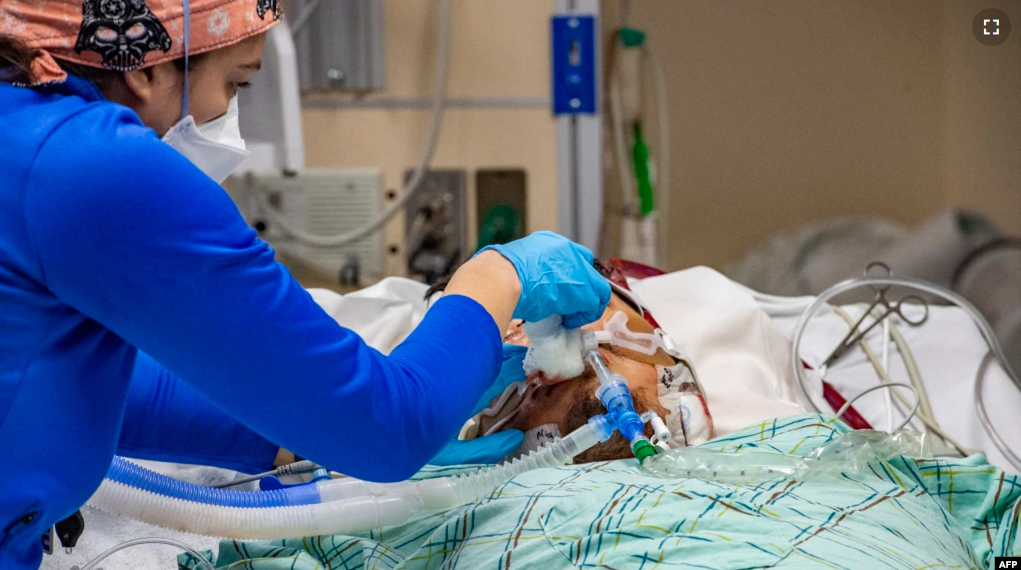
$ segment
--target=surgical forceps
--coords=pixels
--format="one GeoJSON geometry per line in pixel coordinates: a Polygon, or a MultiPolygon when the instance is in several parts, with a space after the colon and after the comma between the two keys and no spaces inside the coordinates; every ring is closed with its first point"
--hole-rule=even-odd
{"type": "MultiPolygon", "coordinates": [[[[851,329],[830,355],[823,363],[823,367],[829,367],[844,354],[862,340],[872,329],[892,315],[896,315],[903,321],[914,328],[926,323],[929,313],[928,303],[918,295],[907,295],[896,301],[891,301],[886,297],[891,285],[869,286],[876,294],[875,298],[871,304],[854,324],[851,329]],[[921,305],[925,312],[919,317],[912,317],[902,309],[905,303],[921,305]],[[886,311],[874,319],[870,325],[859,331],[866,318],[872,315],[873,311],[881,305],[886,311]]],[[[864,272],[865,277],[876,276],[872,273],[875,268],[880,270],[888,277],[893,275],[888,265],[882,262],[875,261],[868,264],[864,272]]]]}

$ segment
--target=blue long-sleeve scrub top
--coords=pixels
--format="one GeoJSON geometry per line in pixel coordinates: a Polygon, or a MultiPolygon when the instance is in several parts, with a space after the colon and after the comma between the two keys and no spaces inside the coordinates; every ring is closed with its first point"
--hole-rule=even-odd
{"type": "Polygon", "coordinates": [[[33,89],[0,84],[0,459],[0,568],[37,568],[41,559],[40,535],[81,506],[102,481],[114,455],[218,465],[252,472],[270,467],[279,446],[352,476],[383,481],[405,479],[432,457],[455,434],[500,368],[502,336],[491,316],[475,300],[449,295],[435,303],[418,328],[387,357],[326,315],[275,258],[272,249],[249,228],[226,193],[142,123],[132,110],[105,100],[91,83],[72,76],[66,83],[33,89]]]}

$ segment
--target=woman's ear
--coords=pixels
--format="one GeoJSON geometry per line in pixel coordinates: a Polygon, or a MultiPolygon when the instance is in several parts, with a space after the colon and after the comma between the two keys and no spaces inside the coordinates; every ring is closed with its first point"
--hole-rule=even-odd
{"type": "Polygon", "coordinates": [[[144,105],[153,99],[155,78],[154,68],[146,68],[142,69],[124,72],[123,77],[125,85],[131,96],[144,105]]]}

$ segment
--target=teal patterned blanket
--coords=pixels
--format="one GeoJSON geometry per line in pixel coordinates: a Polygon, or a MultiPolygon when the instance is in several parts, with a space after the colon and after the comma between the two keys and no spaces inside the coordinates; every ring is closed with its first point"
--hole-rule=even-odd
{"type": "MultiPolygon", "coordinates": [[[[491,570],[601,568],[622,570],[796,568],[866,569],[988,568],[994,556],[1021,555],[1018,524],[1021,517],[1021,481],[976,456],[960,459],[921,459],[904,457],[871,465],[864,473],[838,474],[804,481],[772,480],[753,485],[732,485],[697,479],[664,479],[644,474],[633,459],[532,471],[512,479],[476,501],[442,513],[426,514],[399,526],[376,530],[360,536],[323,536],[272,542],[221,542],[216,567],[258,570],[379,570],[461,568],[491,570]]],[[[843,423],[814,414],[771,420],[708,442],[703,447],[729,452],[756,449],[803,457],[848,429],[843,423]]],[[[455,469],[427,469],[420,477],[450,475],[455,469]]],[[[196,560],[184,553],[179,560],[182,568],[196,568],[196,560]]]]}

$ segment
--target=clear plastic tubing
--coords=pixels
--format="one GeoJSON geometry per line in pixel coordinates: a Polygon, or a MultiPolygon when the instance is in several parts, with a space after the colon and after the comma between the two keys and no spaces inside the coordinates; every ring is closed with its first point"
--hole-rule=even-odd
{"type": "Polygon", "coordinates": [[[593,368],[595,375],[599,382],[601,387],[606,386],[613,383],[615,379],[613,374],[609,369],[606,363],[597,350],[589,350],[585,357],[585,361],[593,368]]]}
{"type": "MultiPolygon", "coordinates": [[[[395,484],[376,484],[350,479],[343,479],[319,482],[314,486],[320,497],[320,503],[283,506],[239,506],[208,496],[206,488],[177,481],[135,466],[145,482],[145,489],[123,480],[105,479],[88,503],[92,507],[162,527],[203,535],[248,540],[293,538],[324,534],[350,534],[405,522],[413,515],[424,510],[448,509],[471,501],[511,478],[532,469],[564,465],[577,455],[610,437],[614,428],[604,416],[596,416],[579,429],[521,458],[470,475],[395,484]]],[[[216,490],[226,493],[262,494],[253,492],[216,490]]]]}
{"type": "MultiPolygon", "coordinates": [[[[606,363],[597,349],[588,349],[585,355],[585,361],[592,367],[600,385],[596,392],[596,396],[615,420],[622,436],[633,444],[639,441],[648,441],[643,434],[644,426],[641,418],[634,409],[633,399],[625,379],[621,376],[610,371],[606,363]]],[[[586,342],[586,350],[590,346],[586,342]]]]}
{"type": "MultiPolygon", "coordinates": [[[[1011,367],[995,334],[990,325],[976,307],[957,293],[921,279],[885,276],[866,276],[840,282],[823,291],[801,315],[795,327],[791,351],[791,360],[792,370],[807,401],[819,412],[809,395],[805,386],[805,372],[800,360],[800,345],[809,321],[819,309],[835,296],[857,288],[873,285],[896,285],[924,292],[936,296],[956,305],[967,313],[981,333],[989,348],[990,352],[999,362],[1005,372],[1015,385],[1021,390],[1021,380],[1011,367]]],[[[1021,458],[1011,450],[990,421],[983,402],[982,391],[984,375],[979,374],[976,378],[974,385],[975,406],[980,420],[995,445],[1017,470],[1021,470],[1021,458]]]]}
{"type": "Polygon", "coordinates": [[[854,430],[842,434],[803,457],[767,451],[722,451],[691,447],[670,450],[650,458],[641,464],[644,472],[663,478],[690,478],[708,480],[736,485],[756,485],[777,478],[801,480],[822,476],[831,476],[842,473],[852,474],[864,472],[871,463],[885,461],[901,456],[918,457],[932,457],[925,435],[904,431],[891,435],[877,430],[854,430]]]}

